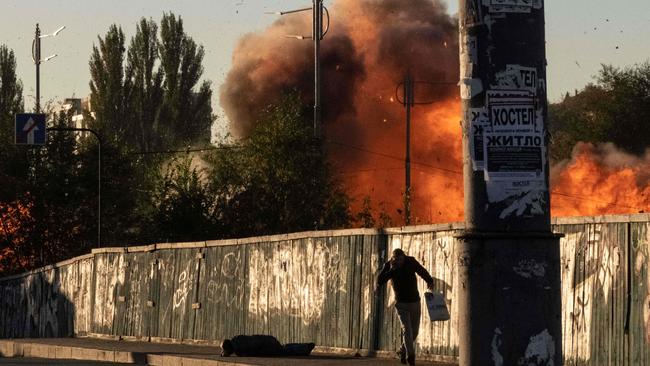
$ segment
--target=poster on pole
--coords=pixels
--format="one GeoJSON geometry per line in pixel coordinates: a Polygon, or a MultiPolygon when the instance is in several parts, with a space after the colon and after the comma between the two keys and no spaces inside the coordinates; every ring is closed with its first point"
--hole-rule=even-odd
{"type": "Polygon", "coordinates": [[[500,217],[540,215],[544,213],[542,208],[546,186],[546,155],[543,108],[538,102],[538,97],[542,83],[535,68],[513,65],[507,65],[506,69],[496,75],[496,81],[486,93],[486,111],[488,120],[483,130],[483,170],[489,202],[500,207],[500,217]]]}

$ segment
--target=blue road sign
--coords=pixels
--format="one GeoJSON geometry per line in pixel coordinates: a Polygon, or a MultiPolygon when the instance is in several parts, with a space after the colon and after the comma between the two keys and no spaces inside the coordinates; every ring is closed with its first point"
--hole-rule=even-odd
{"type": "Polygon", "coordinates": [[[15,143],[19,145],[44,145],[46,141],[46,118],[45,114],[17,114],[15,121],[15,143]]]}

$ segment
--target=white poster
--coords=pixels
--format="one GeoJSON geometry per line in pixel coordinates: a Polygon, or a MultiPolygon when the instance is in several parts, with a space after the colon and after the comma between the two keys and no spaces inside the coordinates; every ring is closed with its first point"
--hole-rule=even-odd
{"type": "MultiPolygon", "coordinates": [[[[495,82],[486,93],[486,104],[485,111],[489,118],[483,129],[483,169],[489,202],[499,208],[501,217],[545,214],[542,209],[544,196],[546,189],[546,153],[543,114],[543,106],[539,105],[537,95],[543,87],[536,68],[513,65],[507,65],[506,70],[497,74],[495,82]]],[[[521,0],[504,1],[505,5],[520,6],[521,0]]]]}

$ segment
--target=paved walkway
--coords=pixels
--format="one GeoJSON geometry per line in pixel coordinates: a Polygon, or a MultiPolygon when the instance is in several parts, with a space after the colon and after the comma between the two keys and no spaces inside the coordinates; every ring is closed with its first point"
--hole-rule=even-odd
{"type": "MultiPolygon", "coordinates": [[[[397,366],[401,364],[395,359],[369,358],[344,356],[316,353],[308,357],[279,358],[219,357],[220,347],[211,346],[123,341],[118,341],[90,338],[57,338],[55,339],[30,339],[0,340],[0,357],[26,357],[50,359],[68,359],[159,366],[259,366],[263,365],[274,366],[327,366],[355,365],[397,366]]],[[[420,361],[417,365],[446,365],[429,361],[420,361]]]]}
{"type": "Polygon", "coordinates": [[[25,358],[2,358],[0,355],[0,366],[132,366],[128,364],[105,362],[62,359],[25,358]]]}

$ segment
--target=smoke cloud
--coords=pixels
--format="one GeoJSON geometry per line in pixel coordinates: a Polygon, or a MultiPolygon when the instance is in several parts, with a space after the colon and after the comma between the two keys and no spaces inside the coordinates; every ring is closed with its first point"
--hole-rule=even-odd
{"type": "MultiPolygon", "coordinates": [[[[446,6],[440,0],[336,0],[329,9],[332,17],[330,30],[322,44],[324,129],[332,162],[358,206],[364,196],[369,196],[376,209],[384,209],[393,219],[393,224],[400,224],[404,190],[405,112],[396,95],[401,93],[398,87],[408,70],[416,80],[435,84],[416,84],[416,102],[431,103],[415,107],[412,120],[413,210],[422,223],[462,219],[462,170],[459,110],[456,87],[435,82],[458,81],[459,69],[456,20],[447,14],[446,6]],[[456,207],[448,207],[452,196],[456,207]]],[[[247,35],[240,40],[233,56],[233,66],[221,91],[221,103],[230,122],[230,133],[237,138],[245,137],[255,125],[260,112],[286,90],[297,89],[308,103],[313,101],[313,47],[311,42],[284,38],[289,34],[311,34],[311,18],[307,12],[281,17],[264,32],[247,35]]]]}
{"type": "MultiPolygon", "coordinates": [[[[412,208],[414,223],[433,223],[463,220],[463,199],[460,110],[457,87],[434,84],[439,81],[456,81],[459,74],[457,20],[448,15],[445,5],[438,0],[336,0],[331,7],[331,29],[323,43],[324,130],[330,159],[355,202],[352,209],[358,211],[365,196],[370,197],[374,210],[384,210],[395,226],[403,223],[405,132],[405,109],[399,102],[399,86],[408,70],[418,82],[415,91],[417,104],[412,114],[412,208]]],[[[230,121],[230,131],[236,137],[245,137],[255,125],[259,113],[286,90],[297,89],[309,104],[313,101],[313,50],[311,42],[286,39],[287,34],[310,34],[312,17],[304,13],[282,17],[262,33],[249,34],[240,40],[233,57],[233,66],[221,91],[221,102],[230,121]]],[[[650,152],[641,157],[626,154],[611,144],[594,145],[581,143],[576,146],[571,159],[555,165],[551,171],[553,216],[563,216],[632,213],[650,209],[650,152]]]]}

